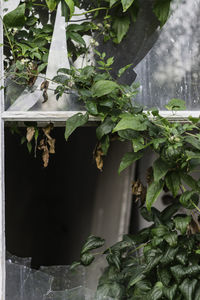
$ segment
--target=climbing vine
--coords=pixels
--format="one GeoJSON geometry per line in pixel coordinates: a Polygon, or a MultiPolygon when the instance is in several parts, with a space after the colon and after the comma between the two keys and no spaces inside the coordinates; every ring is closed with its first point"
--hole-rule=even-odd
{"type": "MultiPolygon", "coordinates": [[[[109,40],[116,44],[123,43],[123,39],[127,36],[130,28],[136,22],[141,3],[137,0],[78,1],[66,0],[25,0],[15,10],[5,15],[2,21],[4,26],[5,70],[6,78],[14,81],[19,85],[32,87],[39,76],[46,71],[55,18],[56,9],[60,3],[64,17],[69,22],[75,14],[75,7],[85,10],[78,14],[84,16],[81,24],[70,23],[66,30],[66,34],[71,68],[58,68],[55,78],[45,78],[41,86],[43,93],[44,101],[48,101],[48,83],[52,81],[57,85],[54,91],[57,101],[63,94],[74,93],[85,108],[85,112],[76,114],[66,121],[65,136],[66,142],[76,128],[87,123],[91,115],[99,122],[96,131],[98,141],[94,155],[99,169],[103,171],[103,160],[109,150],[110,144],[114,138],[132,144],[132,151],[124,154],[119,167],[119,173],[141,158],[149,147],[156,155],[156,159],[148,170],[146,186],[138,180],[133,183],[133,194],[141,205],[141,213],[144,218],[153,223],[146,229],[133,236],[125,235],[123,240],[104,252],[109,265],[100,279],[97,294],[97,299],[101,296],[109,296],[119,300],[146,299],[193,299],[197,300],[200,296],[200,291],[197,284],[200,277],[200,227],[198,218],[200,211],[199,207],[200,179],[193,175],[195,171],[199,171],[200,157],[200,118],[189,117],[182,122],[172,122],[160,115],[158,108],[145,111],[143,107],[134,102],[134,98],[138,91],[138,85],[134,82],[129,85],[121,83],[120,78],[129,68],[133,68],[131,63],[119,69],[116,78],[112,74],[112,67],[115,61],[115,57],[110,57],[104,52],[98,51],[98,36],[102,36],[105,43],[109,40]],[[161,212],[152,207],[163,190],[171,193],[174,203],[161,212]],[[81,68],[76,68],[72,63],[80,56],[90,52],[94,53],[96,58],[95,63],[81,68]],[[84,39],[85,34],[92,36],[88,46],[84,39]]],[[[30,153],[33,149],[42,151],[44,166],[48,166],[49,154],[55,152],[55,141],[51,136],[52,124],[39,130],[36,123],[27,124],[27,136],[22,138],[22,142],[26,141],[30,153]]],[[[80,260],[77,264],[88,265],[96,258],[93,250],[104,245],[104,240],[98,237],[90,236],[82,250],[80,260]]],[[[164,25],[170,13],[170,0],[154,0],[152,4],[152,9],[160,27],[164,25]]],[[[182,99],[171,99],[166,106],[169,111],[186,110],[185,103],[182,99]]]]}

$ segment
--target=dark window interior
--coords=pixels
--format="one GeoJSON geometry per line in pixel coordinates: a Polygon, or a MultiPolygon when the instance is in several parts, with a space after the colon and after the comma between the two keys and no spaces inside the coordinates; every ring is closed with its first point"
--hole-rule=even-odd
{"type": "Polygon", "coordinates": [[[98,171],[94,162],[92,155],[96,142],[95,127],[78,128],[67,143],[64,139],[64,128],[55,128],[52,134],[56,139],[56,154],[51,155],[49,165],[46,169],[43,166],[40,152],[35,159],[33,153],[29,155],[26,144],[20,145],[20,136],[11,134],[10,129],[6,127],[5,134],[5,164],[6,174],[5,178],[6,190],[6,246],[8,251],[15,255],[22,257],[32,257],[32,267],[38,268],[41,265],[56,265],[69,264],[73,261],[79,258],[81,246],[90,233],[94,194],[98,171]]]}

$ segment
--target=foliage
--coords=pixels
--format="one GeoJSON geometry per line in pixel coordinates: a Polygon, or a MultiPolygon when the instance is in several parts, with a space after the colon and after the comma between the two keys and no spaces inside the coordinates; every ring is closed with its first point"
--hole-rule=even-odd
{"type": "MultiPolygon", "coordinates": [[[[76,60],[78,56],[88,54],[89,50],[82,36],[87,35],[93,36],[96,32],[96,36],[104,36],[104,42],[111,39],[118,44],[121,42],[128,32],[130,27],[135,23],[140,7],[138,0],[106,0],[108,1],[99,0],[90,2],[81,0],[21,0],[20,5],[14,10],[5,15],[3,20],[5,32],[4,37],[5,53],[6,57],[5,64],[6,68],[16,62],[27,65],[35,64],[30,69],[34,71],[42,64],[47,63],[49,46],[51,41],[53,27],[55,19],[55,14],[58,4],[61,3],[62,13],[68,22],[73,16],[76,7],[87,10],[83,15],[83,22],[80,24],[73,23],[67,26],[66,33],[68,48],[68,53],[69,57],[72,61],[76,60]]],[[[152,9],[160,22],[160,26],[164,25],[168,18],[171,0],[155,0],[152,9]]],[[[44,69],[47,66],[43,65],[44,69]]]]}
{"type": "MultiPolygon", "coordinates": [[[[106,142],[108,152],[109,143],[113,136],[122,141],[131,141],[132,145],[132,152],[125,154],[119,167],[119,173],[134,162],[143,156],[145,149],[150,148],[160,156],[153,164],[153,177],[147,189],[146,204],[149,211],[165,185],[175,198],[181,190],[183,192],[180,201],[184,207],[189,208],[197,205],[200,188],[199,181],[194,179],[191,174],[200,158],[200,142],[199,125],[198,120],[191,119],[190,123],[171,122],[159,115],[158,110],[153,110],[148,112],[144,112],[142,107],[137,106],[132,102],[132,98],[137,94],[137,87],[134,83],[130,86],[117,83],[111,76],[108,70],[113,62],[113,58],[106,58],[105,53],[101,54],[97,52],[99,56],[98,66],[88,66],[81,69],[62,69],[58,70],[58,75],[53,79],[59,84],[55,92],[58,98],[64,92],[73,89],[77,92],[80,101],[84,102],[87,111],[89,115],[98,116],[100,119],[100,124],[96,130],[97,137],[102,150],[106,142]],[[186,186],[190,187],[191,191],[185,191],[186,186]]],[[[66,140],[71,132],[77,127],[85,124],[88,120],[88,116],[84,118],[83,114],[78,114],[68,119],[66,123],[66,140]]],[[[172,99],[166,107],[174,109],[182,109],[184,104],[182,100],[176,99],[172,99]]]]}
{"type": "MultiPolygon", "coordinates": [[[[200,276],[200,257],[199,253],[200,239],[200,233],[195,231],[195,223],[191,216],[186,214],[179,214],[178,211],[181,206],[177,201],[161,212],[154,207],[150,213],[144,206],[140,210],[141,214],[147,221],[152,222],[150,226],[133,235],[125,235],[121,241],[109,248],[103,253],[106,257],[108,265],[101,277],[100,277],[95,299],[102,299],[103,296],[108,296],[117,300],[148,299],[155,300],[160,299],[167,300],[179,299],[196,300],[200,297],[198,284],[200,276]]],[[[96,241],[100,238],[92,236],[88,239],[82,250],[80,263],[85,265],[83,259],[86,252],[88,258],[92,255],[94,261],[95,253],[90,250],[103,246],[103,242],[98,244],[96,241]],[[87,244],[91,244],[91,238],[95,247],[87,248],[87,244]]],[[[90,263],[87,261],[86,266],[90,263]]]]}
{"type": "MultiPolygon", "coordinates": [[[[120,83],[120,78],[133,64],[128,64],[119,70],[117,79],[112,76],[112,67],[115,61],[115,57],[107,57],[105,52],[101,53],[96,50],[99,36],[103,37],[104,42],[111,40],[116,44],[121,43],[129,32],[131,26],[136,22],[140,7],[140,0],[99,0],[95,1],[69,0],[25,0],[13,11],[6,14],[3,20],[4,28],[5,68],[8,73],[17,84],[32,86],[40,73],[45,73],[57,7],[60,2],[63,16],[69,21],[75,13],[75,7],[87,10],[83,15],[83,22],[79,24],[72,23],[66,27],[67,42],[71,67],[58,69],[56,77],[45,79],[41,86],[48,100],[48,87],[50,79],[56,84],[55,95],[57,101],[64,93],[72,93],[76,95],[79,101],[85,105],[86,113],[79,113],[74,115],[66,121],[65,137],[67,141],[76,128],[87,123],[91,115],[96,117],[98,122],[96,133],[98,142],[94,150],[94,154],[98,169],[103,170],[103,159],[109,150],[110,144],[113,139],[132,144],[132,152],[124,153],[119,168],[119,173],[143,157],[146,149],[150,149],[156,154],[156,158],[151,168],[147,170],[147,183],[145,187],[138,179],[133,185],[133,193],[141,204],[140,214],[148,221],[153,222],[148,228],[144,229],[134,236],[125,235],[122,241],[117,243],[105,251],[108,265],[99,281],[99,285],[96,295],[97,300],[104,296],[109,296],[119,300],[146,299],[179,299],[196,300],[200,298],[200,290],[197,284],[200,278],[200,228],[197,215],[200,211],[198,207],[200,188],[200,180],[193,177],[193,172],[198,168],[200,161],[200,119],[190,117],[183,123],[169,121],[160,115],[156,108],[145,112],[142,107],[134,102],[134,97],[138,92],[138,85],[134,82],[130,85],[120,83]],[[163,190],[171,193],[174,203],[161,212],[152,207],[163,190]],[[87,56],[92,49],[96,57],[95,65],[89,65],[78,69],[74,67],[73,62],[80,56],[87,56]],[[92,37],[88,46],[85,41],[84,34],[92,37]]],[[[27,147],[31,153],[33,147],[42,151],[44,167],[48,165],[49,155],[55,153],[55,139],[51,137],[52,124],[40,130],[33,124],[28,123],[26,137],[22,138],[22,142],[27,142],[27,147]]],[[[95,259],[95,249],[104,246],[104,241],[101,237],[90,236],[82,249],[80,261],[75,263],[74,267],[79,264],[87,266],[95,259]]],[[[171,0],[155,0],[152,4],[152,9],[160,25],[164,25],[170,12],[170,6],[171,0]]],[[[185,110],[185,102],[180,99],[171,99],[165,108],[173,111],[185,110]]]]}

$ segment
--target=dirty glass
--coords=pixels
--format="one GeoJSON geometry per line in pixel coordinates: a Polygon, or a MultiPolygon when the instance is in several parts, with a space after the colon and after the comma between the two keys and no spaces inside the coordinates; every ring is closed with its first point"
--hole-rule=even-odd
{"type": "Polygon", "coordinates": [[[187,110],[200,110],[200,88],[199,84],[200,76],[200,64],[199,60],[200,54],[200,41],[199,37],[200,23],[200,0],[186,0],[184,1],[175,1],[172,8],[171,17],[163,28],[156,42],[153,47],[134,69],[137,75],[137,81],[141,84],[139,93],[136,99],[138,102],[150,107],[157,107],[161,109],[164,109],[166,102],[172,98],[178,98],[186,101],[187,110]]]}

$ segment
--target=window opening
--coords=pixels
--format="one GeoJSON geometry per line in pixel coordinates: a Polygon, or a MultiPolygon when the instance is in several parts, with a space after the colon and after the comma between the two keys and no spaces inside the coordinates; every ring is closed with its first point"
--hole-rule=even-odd
{"type": "Polygon", "coordinates": [[[121,237],[123,233],[127,232],[129,223],[129,208],[131,204],[131,195],[127,194],[128,188],[131,184],[132,170],[128,170],[121,177],[116,173],[121,157],[129,148],[125,149],[123,144],[116,141],[111,149],[110,156],[104,161],[104,175],[97,170],[92,154],[96,141],[96,127],[86,127],[77,129],[66,144],[63,138],[64,128],[60,127],[54,128],[52,135],[56,140],[56,154],[50,158],[48,169],[43,168],[39,152],[36,159],[28,153],[26,144],[19,146],[20,136],[11,134],[10,128],[6,127],[5,134],[6,174],[5,178],[6,190],[6,239],[7,261],[6,300],[27,300],[43,300],[43,296],[48,294],[50,287],[53,291],[47,298],[51,296],[58,297],[58,291],[64,291],[59,293],[63,297],[72,294],[75,300],[75,295],[89,295],[92,300],[94,295],[87,288],[95,290],[94,286],[97,282],[97,278],[105,261],[101,259],[87,271],[79,267],[76,272],[71,272],[68,265],[79,259],[81,247],[87,237],[91,234],[105,236],[107,244],[112,244],[121,237]],[[78,288],[79,284],[83,288],[78,288]],[[65,289],[69,290],[64,293],[65,289]]]}

